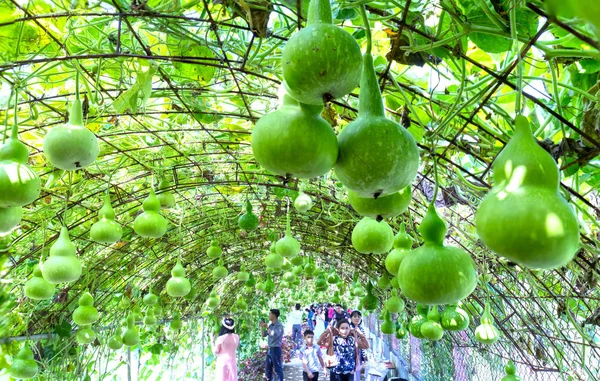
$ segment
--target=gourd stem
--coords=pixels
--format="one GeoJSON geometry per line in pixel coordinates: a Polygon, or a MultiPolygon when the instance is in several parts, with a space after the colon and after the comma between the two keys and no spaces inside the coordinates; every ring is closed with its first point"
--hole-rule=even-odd
{"type": "Polygon", "coordinates": [[[360,84],[359,107],[359,116],[369,115],[377,117],[385,117],[383,103],[380,89],[374,67],[373,58],[370,52],[363,55],[363,71],[360,84]]]}
{"type": "MultiPolygon", "coordinates": [[[[8,128],[8,124],[9,116],[8,118],[9,112],[9,107],[7,107],[6,114],[2,136],[2,144],[4,143],[7,137],[8,128]]],[[[9,101],[8,106],[10,103],[10,99],[12,98],[13,92],[16,90],[12,88],[11,87],[11,92],[8,99],[9,101]]]]}
{"type": "Polygon", "coordinates": [[[286,235],[290,236],[291,235],[291,231],[290,220],[289,205],[288,208],[287,214],[286,229],[286,235]]]}
{"type": "Polygon", "coordinates": [[[439,184],[438,169],[437,160],[435,156],[435,145],[434,147],[433,155],[434,169],[434,179],[435,183],[433,196],[432,203],[436,203],[437,197],[439,189],[439,184]]]}
{"type": "Polygon", "coordinates": [[[12,130],[11,138],[17,140],[18,140],[18,90],[19,89],[15,88],[15,93],[14,112],[14,116],[13,114],[14,120],[12,130]]]}
{"type": "Polygon", "coordinates": [[[330,0],[311,0],[309,4],[307,16],[307,25],[319,23],[333,24],[332,13],[331,9],[330,0]]]}
{"type": "Polygon", "coordinates": [[[372,34],[371,32],[369,19],[364,5],[362,5],[358,8],[360,8],[360,12],[362,17],[365,29],[367,41],[366,50],[365,54],[371,54],[372,46],[372,34]]]}
{"type": "Polygon", "coordinates": [[[83,117],[82,106],[81,101],[79,97],[79,71],[77,71],[75,81],[76,85],[76,97],[71,108],[69,118],[69,124],[77,126],[83,126],[83,117]]]}
{"type": "Polygon", "coordinates": [[[63,216],[63,226],[67,228],[67,212],[68,204],[72,187],[72,171],[68,171],[68,184],[67,193],[65,199],[64,211],[63,216]]]}

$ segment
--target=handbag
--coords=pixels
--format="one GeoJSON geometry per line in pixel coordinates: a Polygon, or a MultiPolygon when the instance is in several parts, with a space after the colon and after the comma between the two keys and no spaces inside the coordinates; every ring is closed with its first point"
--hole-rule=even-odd
{"type": "Polygon", "coordinates": [[[324,363],[326,368],[332,368],[336,367],[339,363],[339,359],[337,355],[334,352],[333,337],[331,341],[332,342],[330,342],[324,359],[324,363]]]}

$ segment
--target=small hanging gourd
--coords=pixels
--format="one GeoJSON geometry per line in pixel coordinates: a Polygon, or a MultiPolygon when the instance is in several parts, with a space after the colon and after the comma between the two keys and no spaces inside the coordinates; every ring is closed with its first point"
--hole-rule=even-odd
{"type": "Polygon", "coordinates": [[[337,304],[341,303],[341,299],[339,291],[335,291],[333,297],[331,298],[331,302],[335,304],[337,304]]]}
{"type": "MultiPolygon", "coordinates": [[[[41,185],[40,180],[37,174],[32,168],[27,165],[29,154],[27,148],[18,138],[18,125],[15,123],[12,128],[11,135],[0,147],[0,208],[12,208],[24,206],[34,201],[39,197],[41,190],[41,185]]],[[[18,214],[18,210],[13,210],[4,212],[11,217],[13,222],[18,214]]],[[[8,221],[3,221],[0,225],[9,226],[8,221]]]]}
{"type": "Polygon", "coordinates": [[[332,284],[336,284],[338,283],[340,279],[339,277],[333,268],[332,268],[328,276],[327,277],[327,283],[332,284]]]}
{"type": "Polygon", "coordinates": [[[175,195],[168,189],[172,186],[171,185],[168,179],[164,178],[159,182],[157,196],[157,198],[159,200],[161,208],[174,208],[176,205],[175,195]]]}
{"type": "Polygon", "coordinates": [[[271,245],[269,252],[265,258],[265,264],[268,269],[278,269],[282,267],[284,263],[284,258],[276,252],[276,245],[275,243],[271,245]]]}
{"type": "Polygon", "coordinates": [[[385,334],[391,334],[395,333],[395,327],[393,321],[391,320],[391,316],[390,312],[386,309],[385,311],[384,309],[384,320],[381,325],[381,332],[385,334]]]}
{"type": "Polygon", "coordinates": [[[13,229],[20,223],[22,216],[23,212],[21,207],[16,206],[14,207],[10,207],[4,208],[0,207],[0,234],[5,233],[9,233],[13,229]]]}
{"type": "Polygon", "coordinates": [[[431,202],[418,230],[423,237],[424,243],[421,247],[410,251],[401,262],[398,273],[398,283],[405,297],[419,303],[434,305],[440,305],[458,302],[472,293],[477,284],[477,273],[474,261],[469,254],[457,247],[444,245],[444,239],[447,229],[445,222],[438,216],[435,206],[431,202]]]}
{"type": "Polygon", "coordinates": [[[419,155],[418,148],[414,139],[407,129],[395,122],[385,117],[383,102],[371,52],[371,40],[370,29],[364,14],[368,41],[367,50],[363,57],[363,72],[360,86],[358,118],[344,127],[338,136],[339,150],[339,156],[334,168],[337,177],[347,188],[356,192],[359,197],[374,198],[391,195],[409,186],[416,175],[419,164],[419,155]]]}
{"type": "Polygon", "coordinates": [[[427,313],[427,320],[421,326],[421,335],[425,338],[434,341],[440,340],[443,336],[444,330],[439,322],[440,320],[440,315],[436,306],[435,306],[427,313]]]}
{"type": "Polygon", "coordinates": [[[42,274],[45,280],[50,283],[55,284],[77,281],[81,275],[82,269],[82,265],[76,254],[76,248],[69,238],[69,231],[64,225],[56,242],[51,246],[49,255],[42,267],[42,274]]]}
{"type": "Polygon", "coordinates": [[[275,283],[273,282],[270,273],[269,275],[268,273],[267,278],[264,284],[264,292],[268,294],[270,294],[274,292],[275,288],[275,283]]]}
{"type": "Polygon", "coordinates": [[[97,309],[93,306],[94,300],[91,294],[86,291],[79,299],[78,304],[80,305],[74,311],[72,315],[73,320],[76,324],[81,326],[90,325],[97,321],[99,317],[97,309]]]}
{"type": "Polygon", "coordinates": [[[348,201],[355,211],[364,217],[370,217],[377,220],[393,218],[403,213],[407,210],[413,193],[410,185],[397,192],[386,196],[374,198],[372,197],[362,197],[356,192],[352,190],[348,189],[348,201]]]}
{"type": "Polygon", "coordinates": [[[299,103],[289,95],[285,94],[279,109],[263,116],[257,122],[252,132],[251,142],[253,155],[258,163],[267,170],[278,175],[297,178],[314,178],[325,174],[334,166],[338,155],[338,143],[335,133],[327,121],[320,116],[324,105],[315,106],[299,103]]]}
{"type": "Polygon", "coordinates": [[[250,275],[246,270],[246,268],[244,264],[242,264],[240,270],[236,275],[237,280],[244,282],[248,281],[250,277],[250,275]]]}
{"type": "Polygon", "coordinates": [[[153,308],[148,308],[145,315],[144,320],[144,325],[149,326],[154,325],[157,323],[157,319],[153,308]]]}
{"type": "Polygon", "coordinates": [[[156,295],[152,293],[152,289],[150,288],[149,292],[144,296],[142,300],[145,305],[149,306],[153,306],[157,304],[159,300],[157,295],[156,295]]]}
{"type": "Polygon", "coordinates": [[[143,320],[143,316],[141,307],[139,305],[135,305],[132,310],[132,314],[135,322],[142,322],[143,320]]]}
{"type": "Polygon", "coordinates": [[[189,280],[185,277],[185,270],[181,263],[179,258],[176,264],[171,271],[172,277],[168,280],[166,284],[166,288],[167,294],[173,297],[182,297],[188,294],[191,290],[191,284],[189,280]]]}
{"type": "Polygon", "coordinates": [[[25,284],[25,295],[29,298],[35,300],[44,300],[51,299],[55,292],[55,286],[44,279],[39,265],[35,265],[33,270],[32,277],[25,284]]]}
{"type": "Polygon", "coordinates": [[[90,236],[93,241],[100,243],[109,244],[117,242],[122,238],[122,228],[115,220],[115,213],[111,205],[109,192],[107,190],[105,197],[104,206],[99,210],[98,214],[99,220],[93,224],[90,230],[90,236]]]}
{"type": "Polygon", "coordinates": [[[184,299],[188,301],[193,301],[196,299],[197,295],[197,292],[195,287],[194,289],[193,285],[190,291],[187,295],[184,296],[184,299]]]}
{"type": "Polygon", "coordinates": [[[403,300],[399,297],[396,289],[392,289],[391,294],[392,294],[390,298],[385,302],[385,308],[392,313],[398,313],[404,310],[405,304],[403,300]]]}
{"type": "Polygon", "coordinates": [[[297,240],[292,236],[290,224],[290,215],[288,211],[286,222],[286,233],[284,237],[280,239],[276,242],[276,252],[283,257],[290,258],[296,257],[300,251],[300,246],[297,240]]]}
{"type": "Polygon", "coordinates": [[[369,281],[367,284],[366,289],[366,293],[363,297],[361,301],[364,309],[370,312],[372,312],[376,310],[379,306],[379,301],[377,297],[373,294],[373,284],[369,281]]]}
{"type": "Polygon", "coordinates": [[[327,282],[323,273],[320,273],[318,276],[316,281],[315,282],[315,287],[316,291],[323,291],[327,290],[328,287],[327,282]]]}
{"type": "Polygon", "coordinates": [[[404,324],[400,323],[400,321],[397,321],[396,324],[396,330],[395,335],[398,340],[406,338],[408,334],[408,330],[405,328],[404,324]]]}
{"type": "Polygon", "coordinates": [[[206,302],[208,307],[211,308],[216,308],[219,304],[219,298],[215,290],[212,290],[208,297],[206,302]]]}
{"type": "Polygon", "coordinates": [[[38,366],[34,358],[33,353],[29,347],[23,346],[15,356],[13,362],[8,369],[9,374],[14,378],[19,379],[30,379],[36,376],[38,370],[38,366]]]}
{"type": "Polygon", "coordinates": [[[296,276],[294,273],[290,272],[285,272],[287,273],[284,273],[283,277],[282,277],[284,281],[291,284],[291,283],[295,282],[296,278],[296,276]]]}
{"type": "Polygon", "coordinates": [[[470,320],[468,313],[464,310],[460,308],[455,304],[446,307],[441,315],[441,323],[442,327],[446,330],[455,331],[460,331],[464,330],[469,326],[470,320]]]}
{"type": "Polygon", "coordinates": [[[75,336],[75,338],[78,344],[83,345],[92,344],[90,343],[94,342],[97,337],[97,333],[92,329],[90,325],[83,325],[81,326],[80,326],[75,336]]]}
{"type": "Polygon", "coordinates": [[[70,110],[68,123],[53,128],[49,130],[44,139],[43,146],[43,151],[49,162],[54,166],[60,169],[67,170],[73,170],[85,168],[95,161],[99,153],[99,145],[96,136],[84,126],[83,118],[82,105],[79,96],[79,75],[77,72],[76,83],[76,97],[70,110]]]}
{"type": "Polygon", "coordinates": [[[282,57],[283,76],[287,91],[296,99],[307,104],[323,104],[324,100],[328,101],[345,96],[355,89],[359,82],[361,74],[361,53],[360,48],[355,38],[343,29],[333,24],[330,0],[311,0],[308,7],[306,27],[296,32],[288,41],[283,50],[282,57]]]}
{"type": "Polygon", "coordinates": [[[500,335],[497,329],[494,324],[494,320],[491,314],[490,309],[489,303],[485,304],[484,312],[481,318],[481,324],[476,328],[475,333],[475,339],[479,342],[483,344],[490,345],[494,343],[499,339],[500,335]]]}
{"type": "Polygon", "coordinates": [[[308,261],[309,262],[305,264],[304,268],[304,272],[307,277],[311,277],[315,275],[315,273],[317,270],[317,268],[312,257],[309,257],[308,261]]]}
{"type": "Polygon", "coordinates": [[[384,274],[382,274],[378,280],[377,284],[377,288],[381,290],[386,290],[390,288],[391,286],[391,279],[384,274]]]}
{"type": "Polygon", "coordinates": [[[246,311],[248,308],[248,304],[244,298],[240,295],[237,299],[235,303],[235,304],[240,310],[241,311],[246,311]]]}
{"type": "Polygon", "coordinates": [[[301,213],[305,213],[312,208],[313,204],[312,200],[309,195],[308,195],[302,191],[300,191],[298,195],[294,201],[294,207],[297,211],[301,213]]]}
{"type": "Polygon", "coordinates": [[[156,315],[160,316],[163,312],[163,307],[159,304],[157,304],[153,306],[152,309],[155,315],[156,315]]]}
{"type": "Polygon", "coordinates": [[[118,350],[122,348],[123,346],[123,340],[121,336],[121,327],[118,327],[117,330],[114,335],[111,336],[107,342],[107,346],[112,350],[118,350]]]}
{"type": "Polygon", "coordinates": [[[394,236],[392,228],[384,221],[378,221],[369,217],[365,217],[354,227],[351,238],[353,247],[360,253],[367,254],[382,254],[388,252],[393,247],[394,236]]]}
{"type": "Polygon", "coordinates": [[[227,277],[228,273],[229,273],[227,269],[224,265],[224,263],[223,258],[220,258],[217,266],[214,267],[212,271],[213,276],[217,279],[221,279],[227,277]]]}
{"type": "Polygon", "coordinates": [[[133,315],[129,314],[127,318],[127,328],[124,333],[122,339],[123,344],[129,347],[135,346],[139,343],[140,339],[139,333],[137,328],[135,325],[135,319],[133,315]]]}
{"type": "Polygon", "coordinates": [[[478,208],[475,221],[477,233],[485,245],[498,255],[529,268],[554,269],[565,265],[572,260],[579,247],[579,227],[577,217],[572,208],[559,192],[560,180],[560,172],[552,156],[539,146],[530,129],[528,120],[522,116],[516,116],[514,136],[493,162],[494,186],[485,197],[478,208]]]}
{"type": "Polygon", "coordinates": [[[254,287],[256,284],[256,280],[252,272],[249,272],[249,274],[248,278],[245,282],[245,286],[248,287],[254,287]]]}
{"type": "Polygon", "coordinates": [[[239,217],[238,222],[238,226],[242,229],[246,231],[252,231],[257,229],[259,222],[258,217],[254,214],[252,210],[252,206],[249,200],[246,200],[245,210],[246,210],[244,214],[239,217]]]}
{"type": "Polygon", "coordinates": [[[517,370],[515,365],[513,361],[511,360],[510,359],[505,367],[506,376],[502,378],[502,380],[500,381],[521,381],[521,377],[517,376],[516,373],[517,370]]]}
{"type": "Polygon", "coordinates": [[[301,266],[303,267],[305,263],[305,257],[301,256],[296,256],[292,258],[291,258],[290,262],[291,260],[292,265],[297,266],[301,266]]]}
{"type": "Polygon", "coordinates": [[[292,273],[297,276],[301,276],[299,275],[303,274],[304,270],[303,266],[294,266],[292,269],[292,273]]]}
{"type": "Polygon", "coordinates": [[[170,323],[170,328],[173,330],[180,330],[182,327],[182,321],[181,321],[179,312],[175,312],[173,315],[173,317],[170,323]]]}
{"type": "Polygon", "coordinates": [[[212,259],[216,259],[221,257],[222,253],[222,250],[217,240],[212,240],[210,245],[206,252],[208,257],[212,259]]]}
{"type": "Polygon", "coordinates": [[[143,212],[134,219],[134,231],[139,235],[145,238],[160,238],[166,233],[167,227],[167,220],[159,213],[160,209],[160,203],[156,196],[153,188],[151,186],[149,195],[142,204],[143,212]]]}
{"type": "Polygon", "coordinates": [[[404,223],[402,223],[398,232],[394,238],[394,249],[388,254],[386,258],[385,263],[386,268],[389,273],[395,276],[398,274],[398,270],[402,261],[412,246],[412,240],[411,236],[406,233],[405,227],[404,223]]]}

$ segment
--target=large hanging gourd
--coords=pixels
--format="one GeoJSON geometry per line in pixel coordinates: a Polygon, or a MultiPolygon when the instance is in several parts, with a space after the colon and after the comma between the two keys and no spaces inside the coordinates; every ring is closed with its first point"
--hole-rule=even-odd
{"type": "Polygon", "coordinates": [[[145,305],[149,306],[153,306],[157,304],[158,304],[159,299],[157,295],[152,292],[152,288],[150,286],[150,289],[148,293],[144,296],[142,300],[145,305]]]}
{"type": "Polygon", "coordinates": [[[343,29],[333,24],[330,0],[311,0],[308,9],[306,27],[295,33],[289,40],[284,48],[282,55],[282,67],[285,87],[291,96],[303,103],[321,105],[326,101],[345,96],[355,89],[359,82],[361,74],[361,51],[356,39],[343,29]]]}
{"type": "Polygon", "coordinates": [[[9,233],[13,229],[20,223],[22,216],[23,212],[21,207],[10,207],[8,208],[0,208],[0,233],[9,233]]]}
{"type": "Polygon", "coordinates": [[[258,217],[254,214],[252,210],[252,206],[249,200],[246,200],[245,209],[245,213],[239,217],[238,222],[238,226],[242,229],[246,231],[252,231],[257,229],[259,222],[258,217]]]}
{"type": "Polygon", "coordinates": [[[107,343],[107,346],[112,350],[118,350],[122,348],[123,346],[123,340],[121,336],[121,327],[118,327],[117,330],[114,335],[110,337],[107,343]]]}
{"type": "Polygon", "coordinates": [[[422,324],[420,328],[422,336],[427,339],[434,341],[440,340],[443,336],[444,330],[439,322],[440,320],[440,315],[436,305],[427,313],[427,320],[422,324]]]}
{"type": "Polygon", "coordinates": [[[93,224],[90,230],[90,236],[93,241],[100,243],[109,244],[117,242],[122,238],[122,227],[115,220],[115,213],[111,205],[109,192],[107,190],[105,197],[104,204],[98,213],[99,220],[93,224]]]}
{"type": "Polygon", "coordinates": [[[92,324],[97,321],[99,317],[97,309],[93,306],[94,300],[92,296],[89,292],[84,292],[78,301],[79,307],[75,309],[72,315],[73,320],[76,324],[81,326],[88,325],[92,324]]]}
{"type": "Polygon", "coordinates": [[[58,240],[51,246],[48,258],[44,263],[42,269],[42,274],[45,280],[52,284],[56,284],[76,281],[81,275],[82,269],[82,265],[76,254],[76,248],[69,238],[69,232],[66,226],[62,226],[58,240]]]}
{"type": "Polygon", "coordinates": [[[143,212],[134,219],[134,231],[139,235],[146,238],[160,238],[166,233],[167,227],[167,220],[159,213],[160,209],[160,203],[156,196],[153,188],[151,186],[149,195],[142,204],[143,212]]]}
{"type": "Polygon", "coordinates": [[[514,135],[493,163],[494,186],[482,201],[476,213],[476,225],[477,233],[485,245],[499,255],[528,268],[554,269],[565,265],[572,260],[579,247],[579,230],[577,218],[572,208],[559,192],[560,172],[551,155],[539,146],[532,133],[527,118],[517,115],[514,135]]]}
{"type": "Polygon", "coordinates": [[[384,319],[381,325],[381,332],[384,334],[391,334],[395,333],[395,326],[391,319],[391,315],[389,310],[385,309],[383,313],[384,317],[384,319]]]}
{"type": "Polygon", "coordinates": [[[405,227],[405,223],[402,223],[398,232],[394,238],[394,248],[387,256],[385,260],[385,265],[388,272],[393,275],[396,276],[401,263],[404,258],[412,246],[412,239],[410,235],[406,233],[405,227]]]}
{"type": "Polygon", "coordinates": [[[358,116],[355,120],[344,127],[338,136],[339,150],[339,157],[333,169],[339,179],[347,188],[356,192],[360,197],[371,198],[376,198],[393,194],[409,186],[416,175],[419,162],[418,148],[413,137],[404,127],[385,117],[383,103],[378,81],[375,71],[371,53],[370,30],[365,12],[364,18],[367,29],[368,43],[367,51],[363,57],[364,64],[359,97],[359,109],[358,116]]]}
{"type": "Polygon", "coordinates": [[[457,247],[444,245],[444,239],[447,229],[445,222],[438,215],[435,206],[431,202],[418,230],[423,237],[424,243],[421,247],[410,251],[401,262],[398,272],[398,283],[404,295],[415,302],[431,305],[439,305],[455,303],[471,294],[477,285],[477,273],[474,261],[469,254],[457,247]]]}
{"type": "MultiPolygon", "coordinates": [[[[29,154],[27,148],[18,138],[18,126],[16,121],[12,128],[10,137],[0,147],[0,208],[12,208],[24,206],[31,203],[39,197],[41,190],[41,185],[40,180],[36,172],[27,165],[29,154]]],[[[0,222],[4,232],[9,231],[16,226],[14,221],[18,215],[20,220],[20,215],[18,210],[4,211],[5,216],[12,219],[0,222]],[[7,228],[11,223],[15,225],[8,229],[7,228]]]]}
{"type": "Polygon", "coordinates": [[[353,247],[360,253],[367,254],[382,254],[388,252],[392,247],[394,240],[394,236],[392,228],[384,221],[378,221],[369,217],[365,217],[354,227],[351,238],[353,247]]]}
{"type": "Polygon", "coordinates": [[[335,133],[326,120],[320,116],[323,106],[311,106],[298,102],[290,96],[286,94],[279,109],[260,118],[253,129],[251,145],[254,156],[259,164],[269,171],[279,175],[297,178],[313,178],[323,175],[333,167],[338,157],[338,143],[335,133]]]}
{"type": "Polygon", "coordinates": [[[385,303],[385,308],[392,313],[398,313],[404,310],[405,306],[405,304],[403,300],[399,297],[396,289],[392,289],[391,296],[385,303]]]}
{"type": "Polygon", "coordinates": [[[362,305],[363,305],[365,310],[372,312],[373,311],[379,307],[379,301],[373,292],[373,284],[369,281],[367,284],[366,289],[366,293],[361,300],[362,305]]]}
{"type": "Polygon", "coordinates": [[[25,295],[29,298],[35,300],[44,300],[51,299],[55,292],[55,286],[44,279],[39,265],[36,265],[33,270],[32,277],[25,284],[25,295]]]}
{"type": "Polygon", "coordinates": [[[43,151],[49,162],[54,166],[60,169],[67,170],[73,170],[85,168],[95,161],[99,153],[99,145],[96,136],[84,126],[83,118],[82,105],[79,96],[79,75],[77,72],[76,81],[76,97],[70,110],[68,123],[50,129],[44,138],[43,147],[43,151]]]}
{"type": "Polygon", "coordinates": [[[171,185],[168,179],[164,178],[159,182],[158,189],[157,198],[159,201],[162,208],[174,208],[176,204],[175,196],[169,189],[171,185]]]}
{"type": "Polygon", "coordinates": [[[8,370],[9,374],[14,378],[19,379],[29,379],[34,378],[38,371],[38,366],[34,358],[33,353],[29,347],[23,346],[15,356],[13,362],[10,366],[8,370]]]}
{"type": "Polygon", "coordinates": [[[177,263],[171,271],[172,277],[167,281],[166,288],[167,294],[173,297],[182,297],[188,294],[191,290],[191,284],[189,280],[185,276],[185,270],[181,263],[181,259],[178,259],[177,263]]]}
{"type": "Polygon", "coordinates": [[[368,217],[379,220],[393,218],[403,213],[407,210],[411,200],[412,192],[411,186],[408,186],[403,189],[390,195],[376,198],[370,197],[362,197],[356,192],[352,190],[348,189],[348,201],[350,204],[361,216],[368,217]]]}
{"type": "Polygon", "coordinates": [[[130,347],[138,344],[140,340],[138,329],[135,325],[135,319],[133,314],[129,314],[127,318],[127,328],[124,333],[122,338],[123,344],[130,347]]]}
{"type": "Polygon", "coordinates": [[[96,339],[97,337],[97,333],[92,329],[90,325],[82,325],[78,330],[75,336],[77,343],[81,345],[85,345],[93,343],[96,339]]]}
{"type": "Polygon", "coordinates": [[[460,308],[455,304],[446,307],[441,315],[441,323],[442,327],[446,330],[454,331],[458,331],[465,330],[469,326],[470,320],[468,313],[464,310],[460,308]]]}
{"type": "Polygon", "coordinates": [[[481,324],[476,328],[475,333],[475,339],[479,342],[483,344],[490,345],[496,342],[499,338],[500,334],[494,324],[494,320],[492,316],[490,311],[490,307],[489,303],[485,303],[484,312],[481,318],[481,324]]]}
{"type": "Polygon", "coordinates": [[[224,265],[224,261],[221,257],[218,262],[217,266],[214,267],[212,271],[213,276],[217,279],[221,279],[227,277],[228,273],[229,273],[227,269],[224,265]]]}
{"type": "Polygon", "coordinates": [[[290,224],[290,216],[288,211],[286,218],[286,232],[285,236],[276,242],[276,249],[277,253],[283,257],[287,258],[291,258],[295,257],[299,254],[300,250],[300,246],[297,240],[292,236],[290,224]]]}

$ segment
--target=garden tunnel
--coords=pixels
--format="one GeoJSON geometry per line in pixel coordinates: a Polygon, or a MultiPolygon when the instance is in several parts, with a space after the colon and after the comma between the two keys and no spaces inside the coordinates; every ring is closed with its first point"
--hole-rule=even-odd
{"type": "MultiPolygon", "coordinates": [[[[203,338],[207,325],[228,313],[243,323],[240,361],[258,352],[258,322],[270,308],[329,301],[338,285],[317,293],[314,278],[299,274],[299,284],[282,284],[282,273],[270,273],[276,286],[272,294],[246,287],[235,275],[244,268],[263,283],[268,273],[264,260],[271,245],[285,235],[287,214],[304,263],[311,257],[326,277],[333,271],[340,277],[341,301],[356,309],[360,300],[347,289],[393,277],[385,267],[386,254],[361,254],[353,247],[352,232],[362,216],[349,205],[346,188],[334,170],[309,179],[277,175],[261,166],[253,154],[251,136],[258,119],[278,108],[283,93],[282,52],[291,37],[307,25],[308,0],[196,0],[100,1],[0,0],[0,99],[4,142],[16,123],[18,136],[29,152],[29,165],[42,181],[39,197],[24,206],[20,224],[0,235],[2,293],[0,297],[1,376],[7,375],[21,347],[31,347],[38,367],[37,379],[114,379],[131,360],[126,349],[111,351],[105,347],[110,336],[132,310],[151,289],[160,299],[159,322],[169,322],[177,311],[185,323],[177,333],[166,325],[139,326],[141,342],[128,350],[147,360],[139,377],[156,379],[179,373],[181,379],[210,379],[210,348],[200,355],[203,367],[185,359],[203,338]],[[52,164],[43,150],[48,132],[67,123],[75,97],[82,98],[85,127],[97,137],[100,151],[93,164],[77,170],[64,170],[52,164]],[[25,284],[59,237],[62,225],[67,227],[84,270],[77,281],[58,283],[52,298],[38,302],[25,296],[25,284]],[[169,226],[161,238],[143,238],[132,228],[151,189],[174,194],[175,206],[160,209],[169,226]],[[77,327],[71,317],[85,291],[93,295],[100,319],[92,325],[98,336],[91,344],[79,345],[74,338],[77,327]],[[107,193],[124,234],[116,243],[102,245],[89,237],[107,193]],[[165,287],[179,257],[196,296],[187,298],[168,296],[165,287]],[[246,232],[237,224],[248,200],[259,219],[258,229],[246,232]],[[303,214],[294,209],[294,201],[301,192],[309,195],[315,205],[303,214]],[[205,254],[212,241],[218,241],[223,252],[220,259],[205,254]],[[229,274],[217,280],[212,271],[221,258],[229,274]],[[205,302],[213,289],[221,296],[217,308],[208,308],[205,302]],[[250,306],[242,312],[235,304],[240,297],[250,306]]],[[[375,287],[378,306],[365,320],[417,380],[501,380],[506,363],[512,359],[522,380],[596,380],[600,378],[600,310],[598,286],[598,242],[600,123],[598,83],[600,68],[600,9],[593,0],[575,1],[472,0],[332,1],[333,22],[351,35],[364,53],[370,32],[374,65],[387,116],[408,131],[418,146],[420,160],[407,212],[386,220],[396,233],[403,223],[416,248],[424,243],[418,227],[432,202],[448,226],[445,243],[462,249],[474,259],[479,276],[476,289],[466,299],[472,322],[464,332],[447,332],[439,342],[380,333],[380,313],[390,295],[390,287],[375,287]],[[492,163],[511,139],[516,114],[527,116],[539,145],[557,162],[561,174],[560,192],[576,214],[580,233],[578,250],[569,264],[549,270],[529,269],[494,253],[480,240],[475,227],[476,211],[494,184],[492,163]],[[501,338],[490,346],[477,341],[475,333],[484,304],[489,306],[501,338]],[[364,28],[363,5],[371,28],[364,28]]],[[[356,86],[348,95],[325,101],[322,115],[337,135],[358,116],[360,87],[356,86]]],[[[418,314],[415,302],[405,297],[406,308],[392,317],[402,325],[418,314]]],[[[0,187],[0,198],[12,190],[0,187]]]]}

